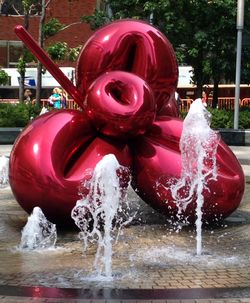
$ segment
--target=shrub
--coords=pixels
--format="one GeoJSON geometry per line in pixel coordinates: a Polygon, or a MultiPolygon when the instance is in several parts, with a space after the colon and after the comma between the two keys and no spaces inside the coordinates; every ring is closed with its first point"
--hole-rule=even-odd
{"type": "MultiPolygon", "coordinates": [[[[209,109],[212,115],[212,119],[211,126],[213,129],[226,128],[233,128],[234,126],[234,111],[229,111],[222,109],[209,109]]],[[[250,129],[250,110],[247,108],[245,108],[240,110],[239,115],[239,128],[242,129],[250,129]]]]}
{"type": "Polygon", "coordinates": [[[0,105],[0,127],[22,127],[26,126],[31,119],[34,118],[39,115],[39,114],[41,110],[40,106],[28,104],[13,104],[3,103],[1,104],[0,105]]]}
{"type": "Polygon", "coordinates": [[[240,111],[239,118],[239,128],[246,129],[250,129],[250,108],[245,108],[245,109],[240,111]]]}
{"type": "MultiPolygon", "coordinates": [[[[228,111],[224,109],[215,109],[209,108],[208,111],[212,114],[211,127],[212,129],[229,128],[233,128],[234,126],[234,112],[232,111],[228,111]]],[[[239,113],[239,128],[242,129],[250,129],[250,109],[248,108],[242,108],[239,113]]],[[[184,119],[187,114],[188,113],[181,113],[181,117],[184,119]]]]}
{"type": "Polygon", "coordinates": [[[0,69],[0,85],[4,85],[8,84],[9,78],[8,74],[3,70],[0,69]]]}
{"type": "MultiPolygon", "coordinates": [[[[20,103],[18,104],[0,103],[0,127],[22,127],[26,126],[31,119],[37,117],[41,111],[41,107],[37,105],[28,104],[20,103]]],[[[233,128],[234,115],[234,111],[228,111],[221,109],[208,109],[212,115],[211,128],[215,129],[226,128],[233,128]]],[[[240,110],[239,117],[239,129],[250,129],[250,108],[244,108],[240,110]]],[[[187,113],[181,113],[181,117],[184,119],[187,113]]]]}
{"type": "Polygon", "coordinates": [[[233,112],[231,111],[227,111],[224,109],[219,110],[217,109],[209,109],[209,111],[212,115],[211,128],[215,129],[224,128],[233,128],[233,112]]]}

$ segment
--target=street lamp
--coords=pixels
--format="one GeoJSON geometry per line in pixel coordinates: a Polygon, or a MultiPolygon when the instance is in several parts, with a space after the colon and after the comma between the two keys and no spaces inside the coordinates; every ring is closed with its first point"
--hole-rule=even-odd
{"type": "Polygon", "coordinates": [[[239,108],[240,88],[240,84],[241,64],[241,60],[242,40],[242,33],[244,26],[244,0],[238,0],[237,3],[237,22],[236,26],[237,32],[237,41],[236,62],[236,66],[235,87],[235,91],[234,122],[234,129],[238,131],[239,123],[239,108]]]}

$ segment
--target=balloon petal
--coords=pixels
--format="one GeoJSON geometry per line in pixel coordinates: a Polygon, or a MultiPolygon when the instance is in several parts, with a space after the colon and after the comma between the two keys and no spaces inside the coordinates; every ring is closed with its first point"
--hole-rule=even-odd
{"type": "Polygon", "coordinates": [[[131,161],[129,149],[125,143],[115,142],[97,137],[86,116],[81,111],[65,111],[54,111],[43,115],[36,119],[26,127],[19,137],[12,150],[10,158],[10,184],[15,197],[21,206],[30,214],[36,205],[41,208],[47,218],[54,222],[69,222],[71,211],[79,197],[79,188],[84,179],[89,179],[94,168],[104,155],[113,153],[121,164],[127,166],[131,166],[131,161]]]}
{"type": "MultiPolygon", "coordinates": [[[[182,130],[182,121],[178,119],[161,117],[161,120],[155,122],[150,132],[145,136],[133,141],[132,145],[134,153],[133,186],[144,201],[165,214],[170,218],[176,218],[178,208],[172,194],[170,185],[177,179],[181,178],[182,166],[181,154],[179,148],[179,142],[182,130]]],[[[227,145],[220,140],[216,156],[218,171],[217,181],[213,180],[208,181],[207,188],[203,192],[204,197],[203,214],[204,221],[212,222],[227,217],[239,206],[244,190],[244,175],[241,167],[235,156],[227,145]]],[[[190,222],[195,222],[196,197],[193,197],[192,202],[182,214],[182,216],[188,218],[190,222]]]]}

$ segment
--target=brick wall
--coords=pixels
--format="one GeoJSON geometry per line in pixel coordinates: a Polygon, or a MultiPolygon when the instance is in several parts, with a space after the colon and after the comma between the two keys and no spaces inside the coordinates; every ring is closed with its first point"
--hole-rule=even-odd
{"type": "Polygon", "coordinates": [[[48,17],[54,17],[59,19],[65,17],[69,18],[73,18],[74,20],[78,19],[84,14],[88,15],[92,13],[94,10],[96,6],[96,1],[90,0],[55,0],[50,2],[52,3],[49,5],[48,12],[48,17]]]}
{"type": "MultiPolygon", "coordinates": [[[[14,29],[15,25],[19,24],[23,24],[23,17],[21,16],[0,16],[0,29],[1,27],[0,36],[0,40],[9,40],[14,41],[19,40],[16,35],[15,36],[14,29]]],[[[38,24],[37,20],[38,21],[37,17],[33,17],[33,15],[30,19],[30,33],[31,33],[33,37],[37,39],[38,28],[37,24],[38,24]]]]}
{"type": "MultiPolygon", "coordinates": [[[[96,0],[53,0],[47,9],[46,16],[48,19],[53,18],[57,18],[62,23],[66,25],[80,21],[80,17],[83,15],[90,15],[94,10],[96,6],[96,0]]],[[[87,24],[82,23],[80,24],[76,24],[46,40],[46,46],[55,42],[62,41],[66,42],[71,47],[75,47],[79,45],[84,45],[84,44],[90,36],[92,32],[87,24]]],[[[0,40],[19,41],[17,37],[14,32],[15,25],[19,24],[23,24],[23,16],[0,16],[0,40]]],[[[29,31],[32,36],[37,40],[38,36],[38,29],[39,17],[35,16],[31,16],[30,19],[29,31]]],[[[67,65],[66,62],[59,64],[63,66],[67,65]]]]}

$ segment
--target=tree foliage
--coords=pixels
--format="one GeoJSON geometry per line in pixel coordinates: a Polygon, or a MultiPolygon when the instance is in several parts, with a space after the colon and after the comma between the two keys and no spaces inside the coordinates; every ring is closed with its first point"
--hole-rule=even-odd
{"type": "Polygon", "coordinates": [[[44,37],[45,39],[49,37],[53,36],[61,30],[64,26],[62,23],[60,23],[58,19],[54,18],[53,18],[49,20],[45,23],[43,27],[43,31],[44,37]]]}
{"type": "MultiPolygon", "coordinates": [[[[12,5],[15,9],[17,14],[24,15],[24,26],[26,30],[29,30],[29,23],[31,15],[36,15],[39,19],[39,23],[38,44],[44,49],[45,40],[72,25],[65,25],[60,23],[58,19],[54,18],[50,19],[46,22],[46,10],[52,0],[23,0],[21,1],[11,1],[10,5],[12,5]]],[[[71,48],[64,42],[58,42],[54,44],[49,46],[47,50],[49,54],[53,60],[63,60],[67,59],[71,61],[75,61],[78,56],[80,51],[80,47],[71,48]]],[[[27,64],[32,61],[37,61],[35,57],[31,54],[25,46],[23,48],[23,52],[19,59],[17,67],[18,71],[20,74],[20,79],[19,98],[20,102],[23,102],[25,76],[27,64]]],[[[40,62],[37,62],[37,78],[36,101],[39,105],[41,92],[42,78],[41,74],[44,70],[40,62]]],[[[80,23],[82,21],[78,20],[76,23],[80,23]]]]}
{"type": "MultiPolygon", "coordinates": [[[[17,68],[20,75],[19,97],[21,104],[24,100],[24,83],[25,79],[26,67],[27,63],[31,61],[31,57],[30,53],[26,47],[24,45],[23,50],[23,52],[20,58],[19,57],[17,68]]],[[[24,26],[27,31],[29,28],[29,17],[32,12],[32,7],[34,7],[38,5],[38,1],[32,0],[22,0],[21,3],[21,7],[18,8],[20,13],[24,14],[24,26]]]]}
{"type": "Polygon", "coordinates": [[[86,16],[85,15],[81,17],[81,22],[85,22],[89,24],[91,29],[94,30],[98,28],[104,24],[105,24],[111,21],[111,20],[108,16],[105,11],[99,10],[96,9],[92,15],[86,16]]]}
{"type": "Polygon", "coordinates": [[[0,85],[4,85],[8,84],[9,78],[8,74],[3,70],[0,68],[0,85]]]}
{"type": "Polygon", "coordinates": [[[65,57],[68,51],[68,46],[66,42],[58,42],[53,44],[47,48],[47,52],[52,59],[55,60],[63,60],[65,57]]]}

